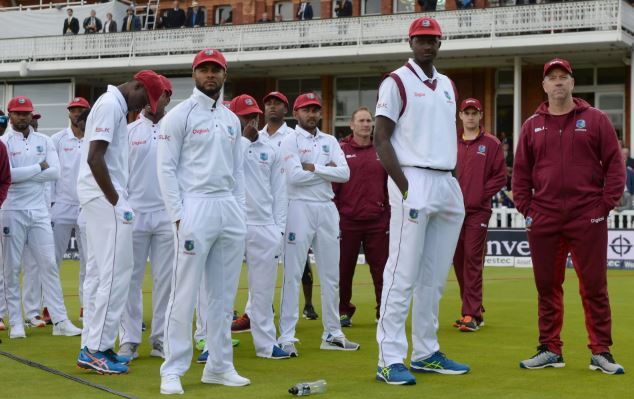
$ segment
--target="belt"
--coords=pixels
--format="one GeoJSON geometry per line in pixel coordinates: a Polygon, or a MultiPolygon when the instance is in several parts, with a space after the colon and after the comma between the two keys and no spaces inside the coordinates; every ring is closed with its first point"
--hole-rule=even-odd
{"type": "Polygon", "coordinates": [[[439,169],[430,167],[416,166],[412,166],[419,169],[431,170],[434,171],[448,173],[446,172],[452,173],[453,176],[454,174],[455,169],[450,170],[444,169],[439,169]]]}

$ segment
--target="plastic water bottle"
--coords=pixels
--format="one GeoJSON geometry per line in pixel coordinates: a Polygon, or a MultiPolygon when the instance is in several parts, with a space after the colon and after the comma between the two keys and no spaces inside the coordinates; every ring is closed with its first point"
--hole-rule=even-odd
{"type": "Polygon", "coordinates": [[[296,396],[307,396],[312,394],[325,393],[327,389],[327,383],[324,379],[312,382],[299,383],[287,390],[292,394],[296,396]]]}

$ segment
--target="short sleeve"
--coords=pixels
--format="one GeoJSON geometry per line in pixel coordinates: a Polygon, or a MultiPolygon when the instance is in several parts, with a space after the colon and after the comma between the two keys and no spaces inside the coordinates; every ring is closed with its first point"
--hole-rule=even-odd
{"type": "Polygon", "coordinates": [[[384,116],[395,122],[397,122],[399,118],[402,105],[402,100],[399,91],[399,89],[395,81],[392,77],[386,77],[380,86],[376,108],[375,116],[384,116]]]}
{"type": "Polygon", "coordinates": [[[120,109],[117,110],[118,105],[103,101],[90,112],[90,124],[86,130],[86,137],[90,139],[87,141],[105,141],[111,144],[115,132],[117,117],[120,113],[120,109]]]}

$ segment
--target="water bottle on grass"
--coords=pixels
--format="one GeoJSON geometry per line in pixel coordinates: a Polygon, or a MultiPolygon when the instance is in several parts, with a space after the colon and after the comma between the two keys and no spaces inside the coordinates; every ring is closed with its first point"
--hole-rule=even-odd
{"type": "Polygon", "coordinates": [[[312,382],[299,383],[287,390],[292,394],[296,396],[307,396],[312,394],[325,393],[327,389],[327,383],[324,379],[312,382]]]}

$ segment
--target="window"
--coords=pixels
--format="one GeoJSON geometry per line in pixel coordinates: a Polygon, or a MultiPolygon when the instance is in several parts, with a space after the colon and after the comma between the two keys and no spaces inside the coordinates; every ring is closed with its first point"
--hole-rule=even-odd
{"type": "Polygon", "coordinates": [[[292,1],[281,1],[275,3],[274,8],[274,14],[273,16],[277,22],[280,17],[282,21],[290,21],[294,20],[293,9],[293,5],[292,1]]]}
{"type": "Polygon", "coordinates": [[[310,78],[308,79],[290,79],[278,80],[278,86],[277,90],[285,94],[289,101],[289,112],[286,116],[285,120],[290,127],[295,127],[296,122],[292,115],[292,108],[295,100],[300,93],[313,92],[321,98],[321,78],[310,78]]]}
{"type": "Polygon", "coordinates": [[[394,9],[394,13],[411,13],[415,11],[415,1],[413,0],[394,0],[394,4],[393,9],[394,9]]]}
{"type": "Polygon", "coordinates": [[[599,85],[616,84],[625,84],[625,67],[613,67],[611,68],[597,68],[597,82],[599,85]]]}
{"type": "Polygon", "coordinates": [[[12,97],[23,96],[30,98],[33,103],[35,112],[39,113],[43,116],[39,121],[39,126],[38,131],[49,136],[69,126],[67,106],[69,100],[73,94],[73,85],[69,80],[67,82],[52,82],[24,83],[26,84],[17,83],[13,85],[13,90],[12,97]]]}
{"type": "Polygon", "coordinates": [[[342,77],[335,80],[335,134],[338,138],[343,137],[350,133],[349,124],[352,113],[359,107],[364,106],[370,109],[371,113],[374,114],[374,112],[380,79],[379,77],[342,77]]]}
{"type": "Polygon", "coordinates": [[[214,24],[218,25],[231,24],[232,22],[232,7],[229,5],[219,5],[221,6],[216,6],[214,14],[214,24]]]}
{"type": "Polygon", "coordinates": [[[606,113],[613,125],[617,133],[618,138],[622,140],[624,139],[623,135],[624,129],[624,106],[625,102],[624,97],[624,93],[596,93],[597,104],[597,108],[606,113]]]}
{"type": "Polygon", "coordinates": [[[381,0],[362,0],[361,5],[361,14],[364,15],[377,15],[381,14],[381,0]]]}
{"type": "Polygon", "coordinates": [[[513,138],[513,97],[514,73],[512,69],[500,69],[496,71],[496,93],[495,116],[495,133],[499,139],[513,138]]]}

